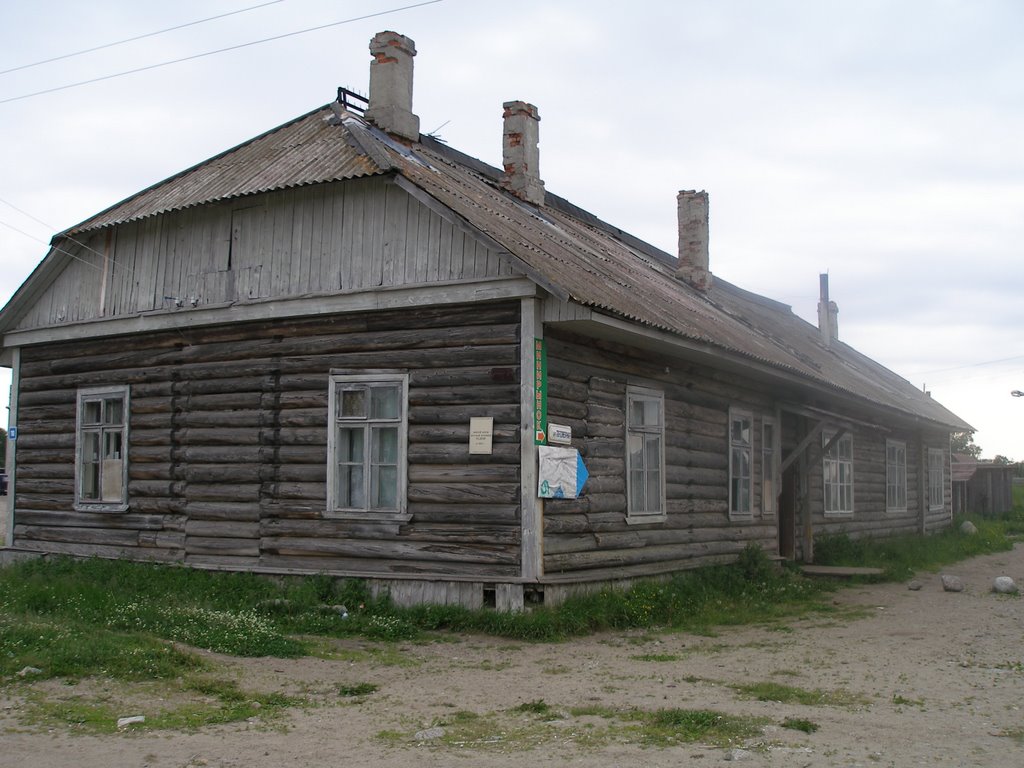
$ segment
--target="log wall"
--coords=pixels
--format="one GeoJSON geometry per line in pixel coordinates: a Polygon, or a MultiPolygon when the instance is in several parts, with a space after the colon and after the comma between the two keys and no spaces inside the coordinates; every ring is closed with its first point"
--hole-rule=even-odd
{"type": "Polygon", "coordinates": [[[194,565],[389,576],[442,575],[450,579],[509,579],[520,574],[519,453],[519,304],[515,303],[373,313],[215,327],[23,349],[19,404],[18,477],[15,519],[15,546],[51,552],[182,562],[194,565]],[[326,518],[327,408],[330,371],[359,373],[368,369],[401,369],[409,372],[408,523],[326,518]],[[130,386],[128,513],[74,512],[75,401],[79,387],[122,384],[130,386]],[[469,455],[469,417],[494,416],[494,449],[491,455],[469,455]]]}
{"type": "Polygon", "coordinates": [[[574,580],[627,579],[731,560],[751,541],[775,552],[777,532],[775,516],[761,517],[761,417],[774,415],[774,399],[729,374],[673,359],[548,329],[548,420],[573,427],[573,446],[580,450],[590,474],[582,496],[575,500],[546,500],[544,510],[544,579],[551,583],[574,580]],[[667,520],[639,525],[627,523],[625,420],[626,390],[630,383],[659,389],[665,393],[666,428],[665,449],[667,520]],[[754,414],[754,519],[731,520],[728,513],[728,409],[741,408],[754,414]]]}

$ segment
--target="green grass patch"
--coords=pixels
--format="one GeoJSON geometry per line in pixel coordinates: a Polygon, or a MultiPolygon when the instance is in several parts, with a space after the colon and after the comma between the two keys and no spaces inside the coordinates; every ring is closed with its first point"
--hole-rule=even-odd
{"type": "Polygon", "coordinates": [[[819,728],[819,725],[809,720],[801,718],[787,718],[780,724],[783,728],[800,731],[809,734],[816,732],[819,728]]]}
{"type": "Polygon", "coordinates": [[[654,662],[674,662],[683,658],[675,654],[641,654],[631,656],[630,658],[637,661],[654,662]]]}
{"type": "MultiPolygon", "coordinates": [[[[1010,535],[1012,515],[1002,519],[969,518],[979,530],[976,534],[962,534],[959,529],[962,519],[956,520],[951,528],[930,536],[910,535],[880,539],[868,537],[854,538],[844,533],[818,536],[814,541],[814,562],[823,565],[876,567],[884,571],[884,579],[897,581],[909,578],[918,570],[936,570],[946,565],[979,555],[1011,550],[1014,544],[1010,535]]],[[[1024,531],[1024,511],[1020,511],[1021,530],[1024,531]]]]}
{"type": "Polygon", "coordinates": [[[769,681],[743,684],[727,684],[736,692],[745,697],[767,702],[794,703],[809,706],[821,706],[848,707],[866,705],[870,702],[862,696],[844,690],[826,691],[819,689],[810,690],[769,681]]]}
{"type": "Polygon", "coordinates": [[[23,724],[51,728],[57,726],[69,727],[76,732],[91,733],[112,733],[118,731],[117,722],[129,709],[131,715],[142,715],[146,720],[129,726],[133,730],[188,730],[257,718],[263,722],[275,721],[286,709],[306,703],[302,699],[277,693],[255,693],[242,691],[233,681],[197,676],[163,682],[158,690],[146,685],[90,680],[86,690],[80,693],[77,686],[70,686],[65,690],[32,689],[26,693],[24,706],[18,712],[23,724]]]}
{"type": "Polygon", "coordinates": [[[339,695],[343,697],[365,697],[377,691],[379,686],[369,683],[358,683],[356,684],[340,684],[337,688],[339,695]]]}

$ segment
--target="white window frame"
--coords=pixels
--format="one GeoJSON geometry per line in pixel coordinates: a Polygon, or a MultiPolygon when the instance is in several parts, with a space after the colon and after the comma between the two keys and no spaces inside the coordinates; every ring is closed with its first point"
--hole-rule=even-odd
{"type": "Polygon", "coordinates": [[[777,511],[778,485],[780,481],[778,475],[779,438],[777,420],[771,416],[762,416],[762,422],[761,504],[762,516],[767,517],[774,517],[777,511]],[[771,490],[766,493],[766,487],[771,490]],[[766,435],[770,430],[771,436],[766,435]]]}
{"type": "Polygon", "coordinates": [[[75,466],[75,494],[74,507],[76,511],[89,512],[125,512],[128,508],[128,461],[130,402],[130,391],[127,385],[78,389],[76,399],[75,466]],[[119,434],[120,456],[101,459],[101,465],[117,461],[121,466],[102,466],[98,473],[99,499],[88,498],[82,493],[86,478],[85,466],[86,462],[85,441],[87,435],[98,435],[100,452],[106,450],[107,437],[112,434],[119,434]],[[83,415],[86,403],[121,399],[122,416],[120,425],[104,424],[102,410],[99,423],[86,423],[83,415]],[[107,481],[120,483],[120,492],[117,499],[104,498],[104,485],[107,481]]]}
{"type": "Polygon", "coordinates": [[[945,505],[945,452],[939,448],[928,448],[928,503],[930,511],[938,511],[944,509],[945,505]],[[936,495],[938,499],[936,504],[936,495]]]}
{"type": "MultiPolygon", "coordinates": [[[[664,521],[667,516],[665,470],[665,400],[663,391],[645,387],[631,385],[627,386],[625,422],[626,432],[626,461],[627,523],[646,523],[664,521]],[[630,448],[631,441],[641,440],[646,446],[647,437],[655,434],[658,438],[657,468],[645,465],[638,467],[633,466],[633,452],[630,448]],[[652,403],[657,406],[658,424],[632,424],[633,405],[638,402],[652,403]],[[637,508],[634,502],[634,473],[640,473],[644,479],[642,491],[644,504],[642,509],[637,508]],[[658,497],[654,506],[648,496],[648,475],[657,471],[658,497]]],[[[641,450],[641,458],[646,454],[641,450]]]]}
{"type": "Polygon", "coordinates": [[[410,517],[407,513],[407,490],[408,392],[408,374],[391,372],[349,374],[332,372],[329,379],[328,421],[327,498],[326,516],[375,520],[407,521],[410,517]],[[374,426],[393,425],[397,427],[397,452],[396,503],[394,507],[372,507],[371,500],[372,454],[370,436],[374,426]],[[358,507],[340,505],[338,459],[338,434],[343,425],[350,430],[362,426],[365,435],[363,443],[363,505],[358,507]],[[357,388],[390,387],[397,384],[399,388],[400,415],[396,418],[372,418],[370,414],[360,417],[346,417],[338,411],[339,392],[357,388]]]}
{"type": "Polygon", "coordinates": [[[729,409],[728,428],[729,462],[729,518],[735,520],[748,520],[753,518],[753,495],[754,421],[752,412],[740,409],[729,409]],[[745,443],[737,437],[736,424],[743,424],[745,421],[748,438],[745,443]],[[746,476],[742,474],[742,456],[746,457],[746,476]],[[740,493],[736,494],[737,482],[745,486],[745,506],[743,488],[739,487],[740,493]]]}
{"type": "Polygon", "coordinates": [[[886,456],[886,510],[891,513],[907,511],[908,505],[907,499],[908,495],[906,451],[906,443],[902,441],[887,439],[885,444],[886,456]]]}
{"type": "MultiPolygon", "coordinates": [[[[852,433],[846,432],[838,439],[829,452],[823,452],[822,460],[823,482],[823,508],[825,516],[852,516],[854,512],[854,479],[853,438],[852,433]],[[830,471],[835,467],[835,472],[830,471]]],[[[822,440],[823,450],[836,434],[823,431],[822,440]]]]}

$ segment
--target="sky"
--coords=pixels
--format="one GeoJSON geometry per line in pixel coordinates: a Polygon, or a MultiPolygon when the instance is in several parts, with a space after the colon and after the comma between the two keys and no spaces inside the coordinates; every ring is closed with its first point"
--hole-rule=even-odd
{"type": "MultiPolygon", "coordinates": [[[[177,0],[174,4],[115,0],[0,0],[0,304],[7,300],[45,255],[50,237],[146,187],[334,99],[338,85],[367,92],[370,37],[387,28],[412,37],[417,47],[413,105],[424,131],[494,165],[501,165],[501,103],[519,98],[539,106],[541,174],[547,189],[670,253],[677,252],[676,192],[704,188],[710,193],[710,270],[731,283],[789,304],[797,314],[815,324],[819,274],[828,272],[831,298],[838,303],[840,338],[908,379],[972,425],[984,455],[1024,459],[1024,399],[1009,394],[1024,387],[1024,3],[1014,0],[703,0],[608,2],[601,0],[442,0],[413,7],[415,0],[177,0]],[[190,26],[72,57],[66,55],[186,24],[190,26]]],[[[10,370],[0,368],[0,397],[8,390],[10,370]]]]}

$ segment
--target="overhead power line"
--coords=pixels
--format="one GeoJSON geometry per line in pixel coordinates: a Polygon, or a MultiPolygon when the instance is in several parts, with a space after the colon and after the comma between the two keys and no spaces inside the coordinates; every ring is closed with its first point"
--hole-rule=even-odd
{"type": "Polygon", "coordinates": [[[250,11],[283,2],[285,0],[272,0],[261,4],[185,23],[159,30],[85,49],[14,67],[4,70],[0,70],[0,75],[6,74],[42,65],[75,57],[105,49],[159,35],[250,11]]]}
{"type": "Polygon", "coordinates": [[[107,80],[176,64],[274,41],[381,16],[435,4],[444,0],[426,0],[422,2],[334,22],[222,48],[172,60],[68,84],[0,100],[0,104],[4,104],[107,80]]]}

